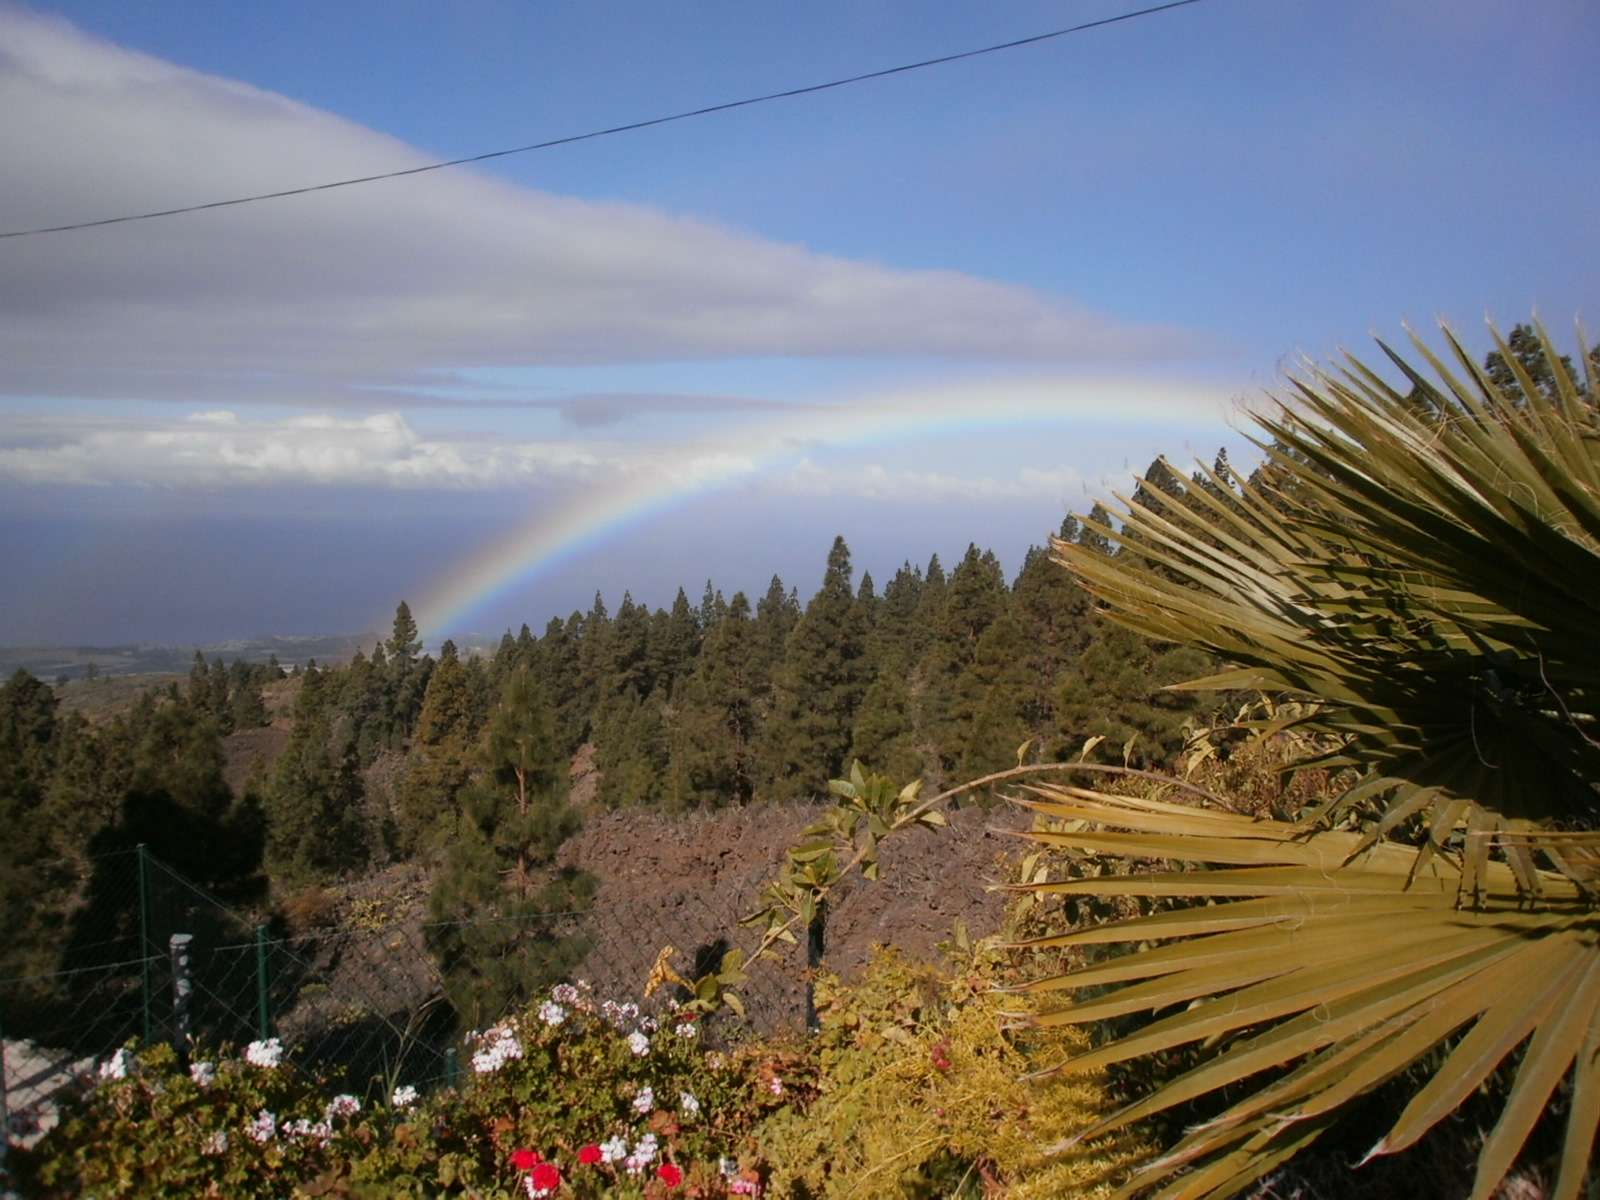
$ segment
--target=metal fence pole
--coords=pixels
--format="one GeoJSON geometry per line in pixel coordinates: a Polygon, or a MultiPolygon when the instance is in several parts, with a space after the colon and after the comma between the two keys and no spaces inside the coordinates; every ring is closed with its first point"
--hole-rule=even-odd
{"type": "Polygon", "coordinates": [[[452,1046],[445,1050],[445,1081],[448,1088],[453,1089],[457,1087],[459,1072],[458,1054],[456,1048],[452,1046]]]}
{"type": "Polygon", "coordinates": [[[4,1179],[7,1166],[7,1161],[10,1139],[10,1119],[8,1103],[5,1055],[6,1045],[2,1029],[0,1029],[0,1180],[4,1179]]]}
{"type": "Polygon", "coordinates": [[[265,1040],[271,1036],[271,1027],[269,1001],[268,953],[267,928],[263,923],[255,926],[258,1024],[259,1038],[265,1040]]]}
{"type": "Polygon", "coordinates": [[[142,976],[142,1032],[144,1042],[148,1044],[152,1037],[152,974],[149,937],[150,912],[149,879],[146,844],[141,842],[137,847],[137,867],[139,902],[141,972],[142,976]]]}
{"type": "Polygon", "coordinates": [[[193,935],[185,933],[173,933],[169,940],[169,950],[173,981],[173,1045],[180,1055],[187,1053],[190,1040],[190,1012],[193,989],[190,954],[193,935]]]}

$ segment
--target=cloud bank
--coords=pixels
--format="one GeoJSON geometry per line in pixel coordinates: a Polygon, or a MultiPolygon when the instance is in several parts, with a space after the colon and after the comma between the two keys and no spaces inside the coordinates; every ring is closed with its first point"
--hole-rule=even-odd
{"type": "Polygon", "coordinates": [[[181,420],[145,423],[112,419],[28,419],[0,437],[0,482],[23,485],[160,487],[166,489],[352,487],[445,491],[549,490],[568,495],[585,488],[611,488],[645,477],[669,480],[683,489],[741,481],[778,496],[851,497],[867,500],[940,499],[976,502],[1034,498],[1054,501],[1081,491],[1082,475],[1075,469],[1047,470],[1025,467],[1005,476],[962,476],[869,463],[847,467],[820,464],[808,455],[773,463],[763,455],[703,444],[664,446],[618,442],[508,441],[463,437],[430,438],[420,435],[400,412],[348,417],[324,414],[250,421],[227,409],[192,412],[181,420]]]}
{"type": "MultiPolygon", "coordinates": [[[[372,408],[369,385],[425,387],[430,372],[457,367],[593,364],[739,356],[917,355],[1067,361],[1116,361],[1170,354],[1182,339],[1169,330],[1126,324],[1041,292],[944,270],[905,270],[820,253],[634,204],[593,202],[514,186],[469,170],[454,169],[326,193],[104,229],[0,242],[0,393],[232,403],[265,401],[372,408]]],[[[54,19],[0,7],[0,111],[29,117],[0,122],[0,212],[8,229],[56,224],[409,167],[434,157],[378,132],[276,94],[116,47],[54,19]]]]}

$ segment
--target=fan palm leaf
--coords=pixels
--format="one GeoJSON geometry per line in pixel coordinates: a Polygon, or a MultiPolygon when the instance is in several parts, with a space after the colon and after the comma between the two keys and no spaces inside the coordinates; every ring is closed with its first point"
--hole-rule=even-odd
{"type": "Polygon", "coordinates": [[[1197,1066],[1105,1120],[1086,1139],[1228,1088],[1229,1106],[1125,1181],[1124,1194],[1222,1198],[1250,1186],[1323,1133],[1353,1101],[1426,1060],[1443,1057],[1372,1154],[1406,1149],[1498,1072],[1511,1071],[1503,1112],[1481,1151],[1473,1196],[1490,1196],[1557,1092],[1569,1097],[1556,1196],[1578,1195],[1600,1114],[1600,836],[1594,830],[1600,754],[1600,422],[1595,378],[1580,386],[1539,330],[1553,376],[1543,391],[1499,341],[1516,387],[1498,388],[1446,329],[1451,366],[1417,341],[1432,380],[1384,347],[1405,392],[1352,358],[1340,369],[1312,372],[1255,424],[1264,466],[1247,482],[1206,472],[1177,499],[1121,500],[1120,528],[1090,524],[1127,553],[1056,541],[1054,551],[1116,620],[1152,638],[1204,649],[1230,666],[1184,688],[1256,688],[1303,702],[1254,725],[1261,737],[1293,729],[1318,749],[1298,764],[1351,769],[1349,786],[1291,823],[1057,785],[1014,798],[1048,820],[1030,836],[1074,855],[1162,864],[1031,885],[1042,892],[1187,901],[1186,906],[1030,941],[1027,947],[1124,946],[1125,953],[1026,987],[1071,999],[1034,1020],[1075,1025],[1148,1014],[1142,1027],[1054,1070],[1083,1071],[1187,1045],[1214,1048],[1197,1066]]]}
{"type": "Polygon", "coordinates": [[[1590,823],[1600,769],[1600,665],[1593,634],[1600,625],[1600,418],[1554,355],[1558,402],[1548,401],[1528,382],[1530,401],[1498,392],[1447,330],[1461,375],[1430,356],[1442,383],[1430,384],[1393,354],[1412,389],[1404,394],[1358,363],[1299,382],[1293,400],[1256,419],[1266,466],[1246,483],[1211,478],[1162,511],[1122,497],[1122,528],[1099,531],[1137,549],[1137,555],[1108,555],[1058,540],[1054,552],[1104,604],[1110,616],[1152,637],[1202,648],[1233,663],[1229,671],[1183,685],[1190,688],[1255,687],[1319,700],[1307,724],[1338,739],[1321,765],[1362,767],[1368,777],[1322,815],[1337,815],[1362,800],[1381,804],[1392,824],[1460,800],[1459,818],[1509,828],[1521,819],[1590,823]]]}
{"type": "Polygon", "coordinates": [[[1600,1111],[1600,917],[1576,883],[1556,872],[1541,873],[1540,902],[1530,907],[1522,881],[1508,864],[1491,859],[1480,870],[1472,908],[1459,906],[1464,862],[1441,853],[1419,866],[1419,848],[1386,840],[1363,849],[1360,835],[1267,820],[1048,784],[1013,800],[1055,822],[1026,836],[1082,855],[1163,860],[1171,869],[1083,877],[1027,886],[1033,891],[1072,895],[1180,897],[1204,903],[1016,944],[1034,950],[1096,945],[1132,951],[1018,988],[1029,993],[1089,993],[1026,1022],[1048,1026],[1088,1024],[1144,1012],[1155,1016],[1136,1032],[1043,1071],[1091,1072],[1128,1059],[1203,1042],[1221,1042],[1220,1052],[1074,1139],[1086,1141],[1217,1091],[1257,1081],[1255,1087],[1124,1182],[1121,1194],[1222,1198],[1257,1180],[1322,1132],[1348,1103],[1401,1074],[1455,1037],[1453,1048],[1372,1153],[1389,1154],[1412,1145],[1525,1046],[1500,1119],[1482,1150],[1473,1197],[1489,1197],[1558,1088],[1569,1082],[1573,1095],[1556,1197],[1577,1196],[1600,1111]]]}

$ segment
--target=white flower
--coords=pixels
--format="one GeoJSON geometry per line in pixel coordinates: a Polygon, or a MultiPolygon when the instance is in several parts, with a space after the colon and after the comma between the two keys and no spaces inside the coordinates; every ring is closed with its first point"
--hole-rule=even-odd
{"type": "Polygon", "coordinates": [[[269,1069],[278,1067],[282,1061],[283,1049],[280,1039],[273,1037],[264,1040],[254,1041],[247,1046],[245,1054],[246,1061],[255,1066],[269,1069]]]}
{"type": "Polygon", "coordinates": [[[119,1080],[127,1077],[135,1065],[133,1058],[126,1049],[118,1049],[113,1055],[99,1066],[98,1073],[101,1080],[119,1080]]]}
{"type": "Polygon", "coordinates": [[[653,1089],[647,1085],[637,1093],[631,1105],[637,1113],[649,1114],[655,1108],[655,1100],[653,1089]]]}
{"type": "Polygon", "coordinates": [[[681,1022],[675,1026],[673,1031],[675,1035],[681,1038],[692,1038],[696,1036],[698,1031],[696,1023],[690,1021],[681,1022]]]}
{"type": "Polygon", "coordinates": [[[684,1114],[692,1116],[697,1115],[700,1111],[700,1105],[697,1098],[691,1092],[681,1091],[679,1099],[679,1107],[684,1114]]]}
{"type": "Polygon", "coordinates": [[[567,1011],[562,1005],[553,1001],[547,1001],[539,1007],[538,1015],[545,1024],[552,1027],[558,1026],[566,1019],[567,1011]]]}
{"type": "Polygon", "coordinates": [[[419,1097],[418,1089],[410,1085],[402,1085],[394,1090],[391,1100],[393,1106],[399,1108],[407,1108],[414,1104],[419,1097]]]}
{"type": "Polygon", "coordinates": [[[719,1160],[719,1169],[722,1175],[726,1177],[731,1177],[737,1174],[739,1170],[739,1165],[736,1159],[729,1157],[721,1157],[719,1160]]]}
{"type": "Polygon", "coordinates": [[[276,1136],[277,1128],[276,1116],[263,1108],[247,1128],[247,1133],[251,1138],[259,1143],[264,1143],[270,1141],[276,1136]]]}
{"type": "Polygon", "coordinates": [[[768,1090],[775,1096],[782,1096],[784,1093],[784,1086],[781,1078],[774,1075],[768,1084],[768,1090]]]}
{"type": "Polygon", "coordinates": [[[200,1087],[207,1087],[214,1081],[216,1073],[215,1063],[208,1061],[201,1061],[190,1064],[189,1074],[194,1083],[200,1087]]]}
{"type": "Polygon", "coordinates": [[[291,1137],[316,1140],[321,1145],[325,1145],[332,1138],[332,1128],[327,1120],[313,1123],[308,1118],[300,1118],[285,1125],[282,1130],[291,1137]]]}
{"type": "Polygon", "coordinates": [[[627,1043],[633,1054],[637,1056],[643,1056],[649,1054],[650,1044],[648,1037],[641,1032],[636,1031],[628,1036],[627,1043]]]}
{"type": "Polygon", "coordinates": [[[639,1174],[653,1161],[657,1154],[658,1144],[656,1136],[652,1133],[646,1135],[637,1142],[625,1161],[624,1165],[630,1174],[639,1174]]]}
{"type": "Polygon", "coordinates": [[[579,998],[579,989],[571,984],[563,983],[555,986],[552,990],[551,997],[557,1003],[563,1005],[571,1005],[577,1002],[579,998]]]}
{"type": "Polygon", "coordinates": [[[229,1144],[229,1138],[226,1130],[219,1130],[213,1132],[202,1145],[202,1154],[209,1156],[219,1156],[227,1152],[229,1144]]]}
{"type": "Polygon", "coordinates": [[[473,1055],[472,1064],[474,1071],[479,1074],[493,1073],[509,1061],[523,1058],[523,1047],[508,1026],[499,1026],[486,1032],[482,1038],[483,1047],[473,1055]]]}
{"type": "Polygon", "coordinates": [[[659,1028],[659,1023],[652,1017],[648,1015],[640,1019],[639,1026],[640,1030],[648,1034],[654,1034],[659,1028]]]}
{"type": "Polygon", "coordinates": [[[353,1116],[361,1110],[361,1101],[356,1097],[349,1094],[338,1094],[327,1104],[325,1111],[325,1119],[331,1121],[336,1118],[353,1116]]]}
{"type": "Polygon", "coordinates": [[[599,1145],[603,1163],[610,1164],[622,1160],[628,1155],[628,1147],[626,1141],[619,1135],[599,1145]]]}

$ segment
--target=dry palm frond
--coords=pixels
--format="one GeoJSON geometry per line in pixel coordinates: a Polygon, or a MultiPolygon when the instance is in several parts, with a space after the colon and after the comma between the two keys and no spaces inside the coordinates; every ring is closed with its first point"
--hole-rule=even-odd
{"type": "Polygon", "coordinates": [[[1100,532],[1137,546],[1137,554],[1110,556],[1060,541],[1054,552],[1105,604],[1111,617],[1154,638],[1204,648],[1234,664],[1229,670],[1187,687],[1251,687],[1318,700],[1306,724],[1342,740],[1321,765],[1355,765],[1369,772],[1359,787],[1332,805],[1335,814],[1362,800],[1382,802],[1377,836],[1410,817],[1441,814],[1456,800],[1459,825],[1484,809],[1494,824],[1523,819],[1589,822],[1596,806],[1592,781],[1600,778],[1600,659],[1593,636],[1600,623],[1600,419],[1553,352],[1554,400],[1525,379],[1517,397],[1498,392],[1451,336],[1460,375],[1430,356],[1443,386],[1430,385],[1395,355],[1413,388],[1402,394],[1357,362],[1298,384],[1295,405],[1258,419],[1267,465],[1244,485],[1208,474],[1208,485],[1187,488],[1179,512],[1124,500],[1123,529],[1100,532]]]}
{"type": "Polygon", "coordinates": [[[1479,867],[1476,907],[1459,907],[1464,863],[1442,853],[1419,865],[1420,849],[1385,841],[1359,852],[1360,836],[1331,830],[1307,835],[1292,824],[1068,787],[1040,786],[1019,802],[1064,825],[1027,836],[1071,851],[1120,858],[1151,858],[1206,867],[1099,876],[1032,885],[1030,890],[1075,895],[1181,897],[1204,903],[1022,943],[1022,949],[1118,944],[1135,950],[1019,989],[1033,994],[1093,990],[1092,996],[1028,1019],[1029,1025],[1079,1025],[1142,1012],[1161,1014],[1134,1033],[1045,1071],[1092,1072],[1113,1063],[1202,1041],[1223,1042],[1221,1052],[1082,1134],[1085,1141],[1226,1087],[1254,1089],[1126,1180],[1121,1195],[1226,1197],[1260,1178],[1324,1131],[1344,1105],[1403,1072],[1459,1034],[1453,1049],[1372,1154],[1406,1149],[1469,1096],[1526,1042],[1502,1115],[1481,1152],[1473,1197],[1489,1197],[1562,1081],[1572,1078],[1572,1098],[1556,1198],[1577,1196],[1600,1111],[1600,917],[1570,879],[1543,872],[1533,905],[1512,867],[1493,860],[1479,867]]]}

